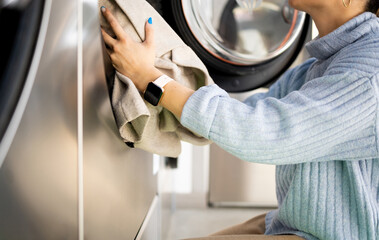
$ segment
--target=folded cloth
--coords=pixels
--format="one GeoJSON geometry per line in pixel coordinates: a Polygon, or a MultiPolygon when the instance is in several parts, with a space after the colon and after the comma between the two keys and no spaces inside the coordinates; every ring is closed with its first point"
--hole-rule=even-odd
{"type": "MultiPolygon", "coordinates": [[[[176,117],[166,109],[160,106],[155,107],[145,101],[131,80],[120,73],[116,72],[112,92],[112,106],[119,131],[122,138],[129,146],[133,146],[154,153],[164,156],[177,157],[181,151],[181,140],[189,142],[196,145],[205,145],[210,143],[210,141],[200,136],[193,133],[181,125],[176,117]]],[[[202,86],[214,84],[205,66],[196,55],[179,37],[149,3],[144,0],[99,0],[99,6],[105,6],[110,10],[123,28],[131,37],[135,41],[142,42],[145,38],[145,23],[149,17],[153,18],[155,31],[156,53],[155,66],[163,73],[184,85],[192,89],[197,89],[202,86]]],[[[106,20],[100,15],[100,24],[105,31],[112,36],[115,36],[106,20]]]]}

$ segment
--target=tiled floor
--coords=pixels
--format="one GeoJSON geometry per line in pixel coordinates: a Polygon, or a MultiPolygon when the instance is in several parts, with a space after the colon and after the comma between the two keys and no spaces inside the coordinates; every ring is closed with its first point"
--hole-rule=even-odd
{"type": "Polygon", "coordinates": [[[255,209],[249,208],[205,208],[203,209],[177,209],[173,214],[170,222],[170,226],[167,234],[168,238],[167,240],[175,240],[193,237],[200,237],[208,235],[233,225],[241,223],[256,216],[270,211],[270,209],[265,209],[259,208],[255,209]]]}

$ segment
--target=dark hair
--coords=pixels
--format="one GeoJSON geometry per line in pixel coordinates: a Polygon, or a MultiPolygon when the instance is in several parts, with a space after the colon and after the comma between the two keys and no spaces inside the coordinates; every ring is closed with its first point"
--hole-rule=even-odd
{"type": "Polygon", "coordinates": [[[379,15],[379,1],[377,0],[368,0],[368,2],[366,6],[366,11],[371,12],[377,15],[378,17],[379,15]]]}

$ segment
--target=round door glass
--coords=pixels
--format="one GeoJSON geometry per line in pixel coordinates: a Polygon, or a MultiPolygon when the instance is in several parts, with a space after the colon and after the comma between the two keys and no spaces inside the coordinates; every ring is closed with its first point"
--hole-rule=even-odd
{"type": "Polygon", "coordinates": [[[191,31],[199,43],[211,54],[222,61],[237,65],[254,65],[268,61],[276,57],[288,49],[295,41],[300,34],[305,20],[305,13],[295,10],[289,6],[288,0],[186,0],[182,0],[183,11],[188,25],[191,31]]]}

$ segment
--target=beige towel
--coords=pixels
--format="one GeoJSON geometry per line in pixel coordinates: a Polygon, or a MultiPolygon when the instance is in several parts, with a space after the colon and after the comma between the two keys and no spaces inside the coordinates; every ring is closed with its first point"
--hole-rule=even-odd
{"type": "MultiPolygon", "coordinates": [[[[199,136],[184,128],[175,117],[174,115],[167,110],[159,106],[155,107],[144,101],[139,92],[130,79],[119,73],[116,73],[112,95],[112,106],[121,137],[128,143],[133,143],[135,147],[164,156],[177,157],[181,151],[181,140],[189,142],[196,145],[202,145],[209,144],[210,141],[199,136]]],[[[164,20],[145,0],[99,0],[99,6],[105,6],[111,11],[126,32],[136,41],[140,42],[145,39],[145,23],[149,17],[153,17],[153,23],[155,30],[156,54],[155,66],[165,74],[184,85],[192,89],[197,89],[202,86],[212,84],[213,82],[209,75],[205,66],[191,49],[187,46],[184,43],[164,20]]],[[[105,19],[100,14],[101,24],[105,31],[114,37],[114,34],[105,19]]]]}

